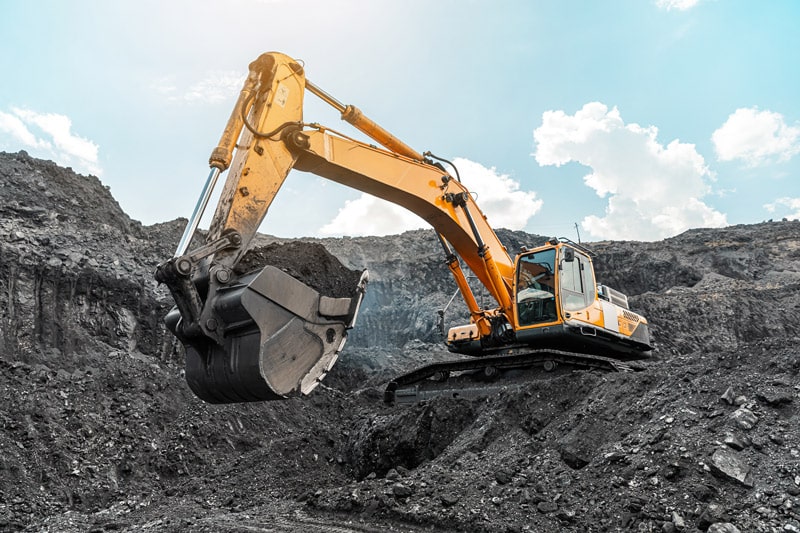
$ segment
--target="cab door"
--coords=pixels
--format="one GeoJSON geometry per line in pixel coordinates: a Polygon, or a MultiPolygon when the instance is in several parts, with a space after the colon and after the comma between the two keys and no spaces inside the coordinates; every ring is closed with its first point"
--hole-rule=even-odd
{"type": "Polygon", "coordinates": [[[586,255],[565,245],[561,250],[559,264],[560,292],[561,302],[564,312],[573,312],[585,309],[594,303],[596,287],[590,260],[586,255]]]}
{"type": "Polygon", "coordinates": [[[516,294],[515,299],[517,320],[518,326],[522,328],[559,322],[556,303],[557,281],[555,272],[556,260],[556,248],[548,248],[524,254],[519,257],[517,265],[516,294]]]}

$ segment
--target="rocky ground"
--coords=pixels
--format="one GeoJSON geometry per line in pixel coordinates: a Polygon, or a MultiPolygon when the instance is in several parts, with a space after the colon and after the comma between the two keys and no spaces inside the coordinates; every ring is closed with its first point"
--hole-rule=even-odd
{"type": "MultiPolygon", "coordinates": [[[[321,245],[351,270],[370,269],[371,280],[359,321],[337,366],[323,385],[305,400],[212,407],[194,398],[182,378],[182,351],[160,321],[172,304],[167,292],[151,278],[155,265],[171,255],[185,220],[145,227],[129,218],[98,180],[19,153],[0,156],[0,531],[95,531],[485,531],[800,532],[800,222],[775,222],[713,230],[694,230],[658,243],[593,242],[599,280],[630,295],[632,307],[650,319],[658,348],[642,373],[606,374],[585,371],[555,374],[479,399],[439,399],[401,408],[382,404],[382,386],[395,373],[445,355],[438,342],[437,313],[456,291],[433,234],[425,230],[384,238],[309,239],[293,247],[321,245]]],[[[542,237],[500,231],[511,252],[542,237]]],[[[445,315],[447,325],[462,319],[463,308],[454,303],[445,315]]],[[[258,245],[268,247],[284,241],[260,235],[258,245]]]]}

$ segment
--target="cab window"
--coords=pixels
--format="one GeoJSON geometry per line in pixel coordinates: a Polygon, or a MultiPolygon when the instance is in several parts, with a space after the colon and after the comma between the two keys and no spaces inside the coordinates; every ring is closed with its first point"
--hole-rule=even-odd
{"type": "Polygon", "coordinates": [[[565,311],[575,311],[588,307],[594,300],[595,283],[589,258],[580,253],[576,252],[572,261],[561,260],[559,266],[560,272],[561,301],[565,311]]]}
{"type": "Polygon", "coordinates": [[[520,257],[518,265],[516,302],[518,319],[521,326],[555,321],[557,318],[555,302],[555,269],[556,249],[548,249],[542,251],[528,254],[520,257]]]}

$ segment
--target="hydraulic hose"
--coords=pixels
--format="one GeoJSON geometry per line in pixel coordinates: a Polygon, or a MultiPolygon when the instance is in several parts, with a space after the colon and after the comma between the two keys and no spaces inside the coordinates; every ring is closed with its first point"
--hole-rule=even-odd
{"type": "Polygon", "coordinates": [[[429,157],[446,163],[452,167],[456,175],[457,181],[461,182],[460,176],[457,167],[450,161],[446,159],[437,156],[433,154],[429,151],[427,151],[422,154],[426,157],[429,157]]]}

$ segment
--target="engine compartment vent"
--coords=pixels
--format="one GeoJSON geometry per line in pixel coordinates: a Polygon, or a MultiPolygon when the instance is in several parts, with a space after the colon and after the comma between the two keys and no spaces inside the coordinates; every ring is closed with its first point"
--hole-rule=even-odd
{"type": "Polygon", "coordinates": [[[629,309],[628,299],[626,295],[616,290],[604,285],[598,285],[597,288],[598,295],[600,298],[615,304],[625,309],[629,309]]]}

